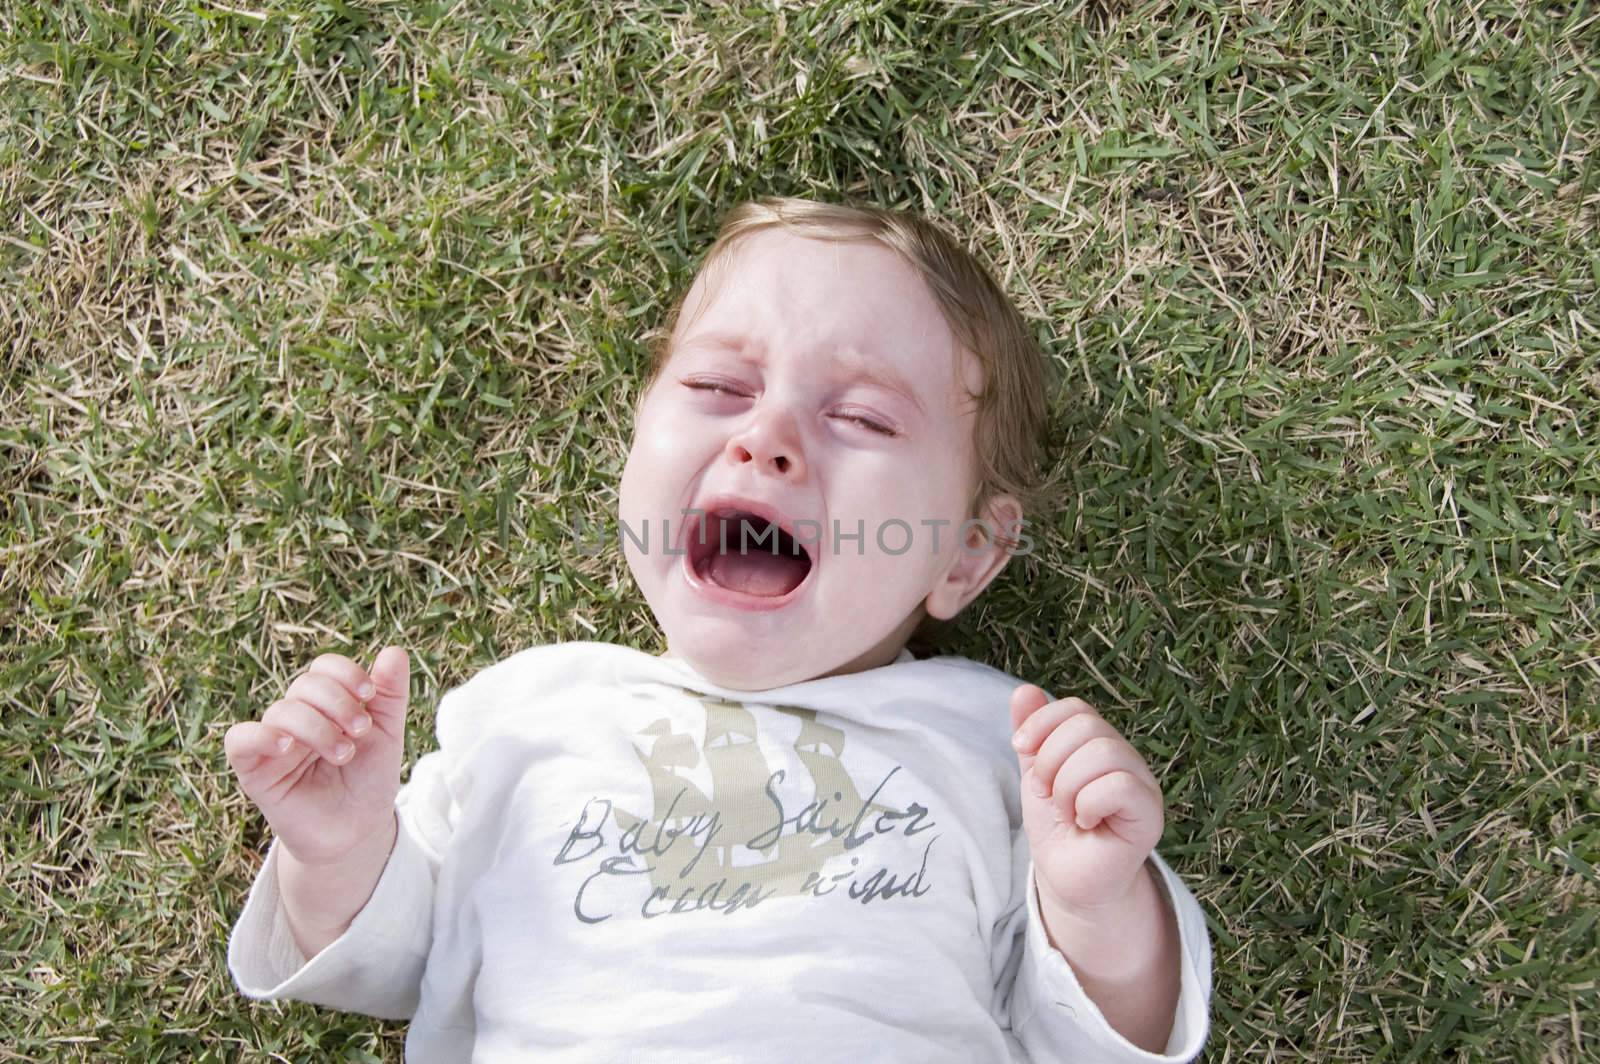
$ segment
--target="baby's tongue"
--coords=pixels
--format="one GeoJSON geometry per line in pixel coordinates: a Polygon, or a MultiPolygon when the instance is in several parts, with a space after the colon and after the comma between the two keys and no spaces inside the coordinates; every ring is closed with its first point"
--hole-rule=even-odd
{"type": "Polygon", "coordinates": [[[716,583],[726,588],[755,596],[775,597],[782,596],[799,585],[805,576],[808,566],[806,558],[772,553],[770,548],[751,548],[741,555],[737,546],[730,546],[726,552],[715,554],[709,559],[709,575],[716,583]]]}

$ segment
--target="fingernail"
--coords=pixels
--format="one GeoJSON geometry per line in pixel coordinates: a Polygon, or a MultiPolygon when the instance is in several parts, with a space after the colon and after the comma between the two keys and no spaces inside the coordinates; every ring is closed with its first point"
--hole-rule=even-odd
{"type": "Polygon", "coordinates": [[[1019,731],[1013,735],[1011,742],[1014,748],[1019,751],[1024,749],[1026,740],[1023,734],[1019,731]]]}
{"type": "Polygon", "coordinates": [[[348,758],[353,752],[354,748],[352,744],[341,741],[334,746],[335,760],[342,761],[348,758]]]}
{"type": "Polygon", "coordinates": [[[370,699],[375,693],[375,688],[372,683],[368,682],[362,684],[359,689],[359,696],[363,699],[370,699]]]}
{"type": "Polygon", "coordinates": [[[285,753],[291,748],[293,741],[291,737],[284,736],[279,738],[276,744],[277,748],[280,753],[285,753]]]}
{"type": "Polygon", "coordinates": [[[352,734],[357,735],[364,734],[371,726],[372,722],[369,716],[365,714],[360,714],[353,722],[351,728],[352,734]]]}

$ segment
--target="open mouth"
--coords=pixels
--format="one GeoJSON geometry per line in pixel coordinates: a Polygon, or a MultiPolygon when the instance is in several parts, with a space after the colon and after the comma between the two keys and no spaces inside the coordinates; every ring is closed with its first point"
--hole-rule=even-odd
{"type": "Polygon", "coordinates": [[[710,512],[686,530],[685,561],[692,576],[707,585],[754,598],[776,601],[787,597],[803,584],[815,564],[807,547],[773,521],[745,511],[728,509],[710,512]]]}

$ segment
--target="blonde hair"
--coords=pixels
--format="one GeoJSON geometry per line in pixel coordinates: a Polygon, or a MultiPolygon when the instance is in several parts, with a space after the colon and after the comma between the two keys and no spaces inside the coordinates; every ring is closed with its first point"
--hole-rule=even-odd
{"type": "MultiPolygon", "coordinates": [[[[845,242],[874,241],[897,253],[921,275],[960,346],[974,355],[982,369],[983,386],[976,399],[975,449],[977,453],[977,482],[968,517],[979,516],[987,502],[1001,493],[1016,497],[1026,517],[1053,501],[1041,469],[1048,418],[1047,368],[1044,356],[1024,318],[981,263],[942,229],[912,212],[775,197],[742,203],[727,213],[702,265],[703,272],[718,264],[736,241],[752,233],[779,226],[806,238],[845,242]]],[[[663,325],[648,336],[652,364],[644,392],[653,385],[671,357],[671,345],[688,293],[687,288],[673,304],[663,325]]],[[[925,644],[943,627],[927,617],[913,641],[925,644]]],[[[1016,543],[1002,534],[1002,542],[1016,543]]]]}

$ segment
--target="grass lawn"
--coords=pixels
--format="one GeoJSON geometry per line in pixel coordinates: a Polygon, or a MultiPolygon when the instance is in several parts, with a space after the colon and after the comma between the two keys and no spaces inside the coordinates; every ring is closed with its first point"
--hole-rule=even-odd
{"type": "Polygon", "coordinates": [[[611,520],[647,339],[728,207],[755,194],[849,197],[924,211],[971,242],[1036,327],[1057,372],[1053,445],[1064,504],[1029,522],[1036,544],[961,620],[953,649],[1099,705],[1164,781],[1169,824],[1160,849],[1208,910],[1216,957],[1210,1061],[1596,1060],[1600,835],[1600,166],[1600,14],[1591,3],[981,3],[363,2],[5,3],[0,28],[0,1060],[399,1060],[405,1025],[238,996],[225,971],[225,939],[268,843],[262,819],[231,781],[221,736],[265,708],[320,651],[370,657],[388,641],[413,653],[412,758],[431,749],[437,696],[516,648],[570,638],[662,647],[619,554],[572,550],[570,524],[611,520]]]}

